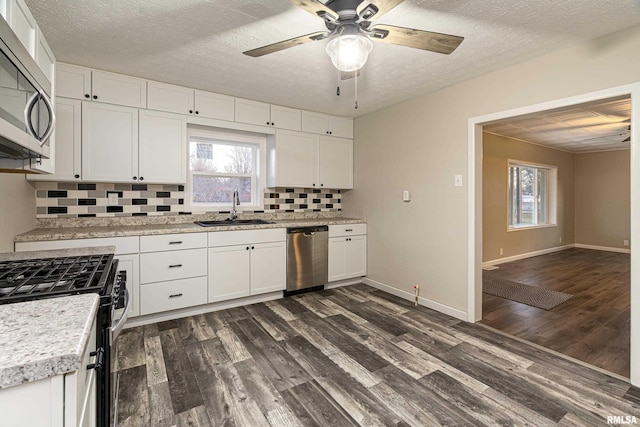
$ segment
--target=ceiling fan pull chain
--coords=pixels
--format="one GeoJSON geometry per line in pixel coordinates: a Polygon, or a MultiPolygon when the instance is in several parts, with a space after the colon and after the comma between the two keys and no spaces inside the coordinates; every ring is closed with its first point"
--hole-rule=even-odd
{"type": "Polygon", "coordinates": [[[337,86],[336,95],[339,96],[340,96],[340,87],[339,85],[337,86]]]}
{"type": "Polygon", "coordinates": [[[358,84],[357,86],[358,80],[358,73],[356,69],[355,76],[355,101],[354,105],[355,109],[358,109],[358,98],[357,100],[358,92],[358,84]]]}

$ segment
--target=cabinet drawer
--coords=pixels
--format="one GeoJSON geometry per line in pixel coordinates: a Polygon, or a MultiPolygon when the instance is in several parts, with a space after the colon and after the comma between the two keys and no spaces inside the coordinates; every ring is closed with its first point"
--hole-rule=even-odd
{"type": "Polygon", "coordinates": [[[147,253],[140,255],[140,283],[143,284],[201,276],[207,276],[207,252],[205,248],[188,250],[147,253]]]}
{"type": "Polygon", "coordinates": [[[361,235],[367,233],[367,224],[346,224],[342,225],[329,225],[329,237],[334,237],[354,235],[361,235]]]}
{"type": "Polygon", "coordinates": [[[207,245],[207,237],[206,233],[192,233],[190,234],[170,234],[164,235],[142,236],[140,238],[140,252],[143,253],[190,249],[201,248],[205,248],[207,245]]]}
{"type": "Polygon", "coordinates": [[[95,238],[71,240],[41,241],[27,242],[19,242],[15,243],[15,252],[46,250],[69,249],[87,247],[110,246],[115,246],[115,255],[124,254],[138,253],[139,249],[139,237],[135,236],[127,237],[101,238],[95,238]]]}
{"type": "Polygon", "coordinates": [[[141,285],[141,314],[143,315],[188,307],[207,303],[207,277],[197,277],[193,278],[141,285]]]}
{"type": "Polygon", "coordinates": [[[285,241],[286,237],[286,228],[278,228],[276,229],[252,230],[220,231],[221,232],[209,232],[208,241],[209,247],[224,246],[239,245],[241,244],[285,241]]]}

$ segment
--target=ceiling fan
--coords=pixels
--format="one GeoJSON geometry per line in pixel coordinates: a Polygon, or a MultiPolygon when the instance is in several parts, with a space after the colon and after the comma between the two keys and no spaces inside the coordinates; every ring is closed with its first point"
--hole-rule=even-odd
{"type": "Polygon", "coordinates": [[[463,41],[463,37],[382,24],[373,24],[373,22],[405,0],[328,0],[324,2],[317,0],[288,0],[294,5],[323,19],[327,30],[308,34],[243,52],[247,56],[258,57],[314,41],[330,38],[326,50],[336,68],[343,72],[343,79],[353,77],[365,63],[373,46],[372,40],[445,54],[451,54],[463,41]]]}

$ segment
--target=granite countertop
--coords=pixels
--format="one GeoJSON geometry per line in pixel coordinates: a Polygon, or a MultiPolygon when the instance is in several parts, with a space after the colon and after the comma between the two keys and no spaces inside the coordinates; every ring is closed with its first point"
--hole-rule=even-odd
{"type": "Polygon", "coordinates": [[[100,300],[97,294],[79,295],[0,305],[0,322],[2,329],[0,336],[0,388],[6,388],[63,374],[76,371],[81,367],[83,352],[87,344],[100,300]]]}
{"type": "Polygon", "coordinates": [[[16,261],[36,259],[41,259],[63,257],[67,257],[86,256],[111,254],[115,253],[115,246],[98,246],[96,247],[89,247],[70,249],[62,249],[50,250],[36,251],[18,252],[0,253],[0,262],[11,261],[16,261]]]}
{"type": "Polygon", "coordinates": [[[16,236],[15,242],[63,240],[132,236],[155,235],[181,233],[210,232],[236,230],[278,228],[304,226],[349,224],[364,223],[361,219],[342,217],[325,217],[323,218],[275,220],[273,224],[261,224],[203,227],[191,222],[187,223],[131,225],[85,226],[53,228],[38,228],[16,236]]]}

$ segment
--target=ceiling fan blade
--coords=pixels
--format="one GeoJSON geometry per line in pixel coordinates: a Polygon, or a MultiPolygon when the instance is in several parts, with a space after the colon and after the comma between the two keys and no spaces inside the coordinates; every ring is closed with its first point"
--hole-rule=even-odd
{"type": "Polygon", "coordinates": [[[296,6],[305,10],[310,13],[323,19],[328,20],[332,22],[338,19],[337,13],[317,0],[289,0],[289,2],[296,6]]]}
{"type": "Polygon", "coordinates": [[[381,24],[372,27],[370,37],[377,41],[430,51],[445,54],[450,54],[459,46],[465,37],[444,34],[388,25],[381,24]]]}
{"type": "Polygon", "coordinates": [[[404,1],[405,0],[363,0],[359,5],[356,10],[357,15],[363,20],[368,21],[372,21],[380,17],[404,1]]]}
{"type": "Polygon", "coordinates": [[[342,81],[351,79],[355,77],[357,75],[359,78],[360,74],[360,70],[355,70],[357,71],[349,72],[341,72],[341,79],[342,81]]]}
{"type": "Polygon", "coordinates": [[[276,52],[304,44],[310,42],[324,39],[330,34],[327,32],[316,32],[286,40],[247,51],[243,52],[243,54],[253,57],[258,57],[276,52]]]}

